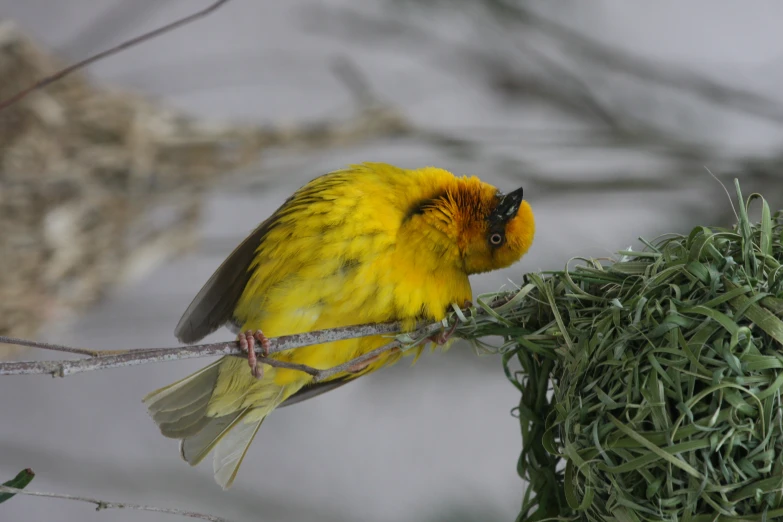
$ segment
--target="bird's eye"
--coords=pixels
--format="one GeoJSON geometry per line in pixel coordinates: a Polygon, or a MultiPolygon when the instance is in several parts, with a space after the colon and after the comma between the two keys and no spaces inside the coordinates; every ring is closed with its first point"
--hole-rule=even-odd
{"type": "Polygon", "coordinates": [[[501,245],[503,242],[503,236],[499,233],[494,233],[489,237],[489,241],[492,245],[497,246],[501,245]]]}

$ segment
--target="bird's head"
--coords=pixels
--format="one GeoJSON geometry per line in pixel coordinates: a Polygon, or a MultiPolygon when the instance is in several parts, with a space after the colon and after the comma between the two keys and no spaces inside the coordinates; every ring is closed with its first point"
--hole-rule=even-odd
{"type": "Polygon", "coordinates": [[[454,246],[448,250],[454,253],[454,261],[460,264],[465,273],[470,274],[485,272],[509,266],[520,259],[528,250],[532,243],[535,231],[534,216],[529,204],[524,200],[522,187],[505,195],[492,185],[482,182],[476,177],[454,178],[454,184],[441,194],[420,208],[421,216],[428,225],[440,232],[430,237],[436,241],[445,241],[454,246]]]}
{"type": "Polygon", "coordinates": [[[535,229],[534,217],[530,206],[523,198],[523,189],[519,188],[507,194],[503,194],[497,191],[481,190],[478,196],[464,201],[460,210],[461,218],[459,223],[457,241],[463,260],[466,272],[471,274],[484,272],[506,267],[519,260],[528,250],[532,243],[535,229]]]}

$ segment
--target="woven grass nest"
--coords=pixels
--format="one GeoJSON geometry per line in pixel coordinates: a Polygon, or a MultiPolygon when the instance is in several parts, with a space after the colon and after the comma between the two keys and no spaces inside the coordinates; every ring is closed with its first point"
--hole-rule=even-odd
{"type": "Polygon", "coordinates": [[[517,471],[529,483],[518,520],[567,519],[571,520],[664,521],[771,520],[783,516],[783,319],[783,213],[771,214],[768,204],[757,193],[744,201],[737,182],[738,224],[731,229],[696,226],[688,236],[670,235],[645,244],[643,251],[622,251],[614,262],[584,259],[559,272],[527,275],[521,290],[505,296],[508,302],[494,313],[494,333],[505,335],[504,364],[509,378],[523,396],[517,410],[524,440],[517,471]],[[761,206],[761,221],[753,225],[748,218],[749,207],[761,206]]]}

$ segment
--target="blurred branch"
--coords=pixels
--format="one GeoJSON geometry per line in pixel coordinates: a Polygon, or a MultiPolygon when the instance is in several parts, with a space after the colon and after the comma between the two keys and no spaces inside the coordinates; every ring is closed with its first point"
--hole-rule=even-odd
{"type": "Polygon", "coordinates": [[[149,17],[157,10],[165,5],[156,0],[136,0],[132,2],[116,2],[101,10],[94,19],[66,42],[58,47],[58,52],[68,56],[80,56],[85,55],[94,49],[104,47],[116,39],[118,35],[126,31],[137,23],[149,17]]]}
{"type": "Polygon", "coordinates": [[[221,517],[172,508],[165,508],[127,503],[111,502],[87,497],[83,497],[65,494],[30,491],[4,486],[0,486],[0,492],[21,495],[70,500],[88,503],[96,505],[96,511],[112,509],[123,509],[153,512],[176,515],[213,522],[229,522],[229,520],[221,517]]]}
{"type": "MultiPolygon", "coordinates": [[[[671,64],[657,62],[613,47],[568,26],[532,11],[525,2],[510,0],[486,0],[479,3],[463,2],[457,6],[438,0],[415,2],[408,0],[390,0],[393,6],[411,7],[415,12],[411,17],[403,10],[388,10],[382,15],[357,8],[312,8],[306,21],[310,29],[339,37],[348,34],[371,45],[395,43],[416,48],[423,58],[441,70],[450,71],[455,63],[470,66],[482,71],[490,88],[510,99],[541,104],[590,126],[600,136],[590,136],[587,140],[592,146],[647,150],[659,156],[680,163],[677,170],[684,171],[719,159],[732,159],[730,153],[706,140],[684,136],[680,124],[662,125],[655,121],[662,112],[652,105],[645,114],[635,114],[646,107],[641,103],[621,104],[608,102],[606,81],[614,78],[635,79],[641,86],[629,88],[624,84],[613,91],[624,97],[633,96],[651,105],[650,86],[659,86],[700,99],[722,110],[733,110],[778,123],[783,123],[783,107],[771,99],[745,89],[723,84],[695,71],[671,64]],[[468,43],[431,29],[425,17],[419,16],[418,10],[438,8],[454,13],[463,6],[461,10],[478,28],[476,16],[486,16],[488,38],[468,43]],[[511,50],[495,45],[490,42],[510,44],[511,50]],[[554,51],[558,59],[551,58],[543,49],[554,51]],[[588,75],[580,74],[578,68],[586,68],[588,75]]],[[[435,129],[406,135],[460,154],[465,147],[473,153],[489,140],[466,136],[450,140],[446,133],[435,129]]],[[[464,68],[457,72],[464,81],[464,68]]],[[[681,116],[679,109],[672,114],[681,116]]]]}
{"type": "Polygon", "coordinates": [[[334,74],[344,85],[356,100],[357,105],[362,106],[370,106],[378,103],[377,96],[373,91],[367,78],[359,69],[354,62],[347,57],[341,56],[334,60],[331,67],[334,74]]]}
{"type": "MultiPolygon", "coordinates": [[[[525,37],[535,33],[544,34],[576,56],[580,62],[588,61],[600,67],[632,76],[645,81],[676,90],[687,91],[723,108],[729,107],[763,119],[783,123],[783,107],[778,103],[757,93],[718,82],[688,68],[658,61],[612,46],[552,18],[535,12],[527,2],[518,0],[483,0],[479,4],[500,26],[511,29],[513,33],[525,37]]],[[[403,4],[418,8],[444,7],[454,11],[455,6],[453,1],[429,0],[425,2],[406,0],[391,0],[392,3],[403,4]]],[[[464,6],[476,7],[476,2],[462,0],[464,6]]],[[[524,53],[530,52],[531,46],[525,45],[524,53]]]]}
{"type": "Polygon", "coordinates": [[[204,9],[134,38],[128,40],[111,48],[105,50],[43,78],[9,98],[0,102],[0,111],[19,101],[35,91],[41,89],[62,78],[97,61],[120,52],[202,18],[210,14],[230,0],[217,0],[204,9]]]}
{"type": "MultiPolygon", "coordinates": [[[[362,38],[370,44],[395,37],[406,45],[414,45],[419,49],[442,51],[445,56],[438,56],[429,60],[436,68],[451,72],[451,64],[456,63],[473,67],[483,72],[491,88],[507,97],[540,103],[603,131],[603,142],[597,146],[653,147],[676,158],[697,156],[702,159],[714,151],[708,145],[678,138],[667,130],[658,129],[653,124],[612,108],[593,93],[595,89],[573,71],[545,55],[531,42],[526,42],[520,53],[516,52],[507,58],[495,48],[485,49],[473,44],[469,45],[438,34],[412,21],[376,16],[350,8],[314,8],[312,12],[321,23],[312,25],[313,30],[339,35],[350,34],[352,38],[362,38]],[[523,58],[532,62],[525,67],[518,65],[523,58]],[[324,20],[338,24],[331,30],[324,20]]],[[[453,141],[445,138],[448,133],[432,130],[421,134],[410,133],[410,136],[430,138],[429,143],[435,145],[442,144],[453,148],[453,141]]],[[[475,147],[471,139],[463,138],[461,142],[475,147]]],[[[532,30],[519,31],[525,35],[534,34],[532,30]]]]}
{"type": "Polygon", "coordinates": [[[783,123],[783,110],[779,103],[753,92],[720,83],[688,69],[670,64],[663,64],[624,50],[620,50],[588,36],[572,28],[544,16],[539,15],[519,2],[510,2],[506,0],[493,0],[485,3],[489,8],[496,8],[496,19],[506,23],[513,18],[530,29],[543,32],[570,46],[573,51],[603,66],[635,76],[640,79],[675,89],[689,91],[716,105],[727,106],[763,119],[783,123]]]}
{"type": "MultiPolygon", "coordinates": [[[[89,350],[0,336],[0,344],[19,344],[48,350],[89,355],[86,359],[43,361],[0,362],[0,375],[17,375],[46,374],[59,377],[90,371],[193,358],[245,354],[235,341],[178,347],[123,350],[89,350]]],[[[343,327],[270,338],[268,354],[324,343],[369,336],[399,334],[404,332],[402,322],[392,322],[343,327]]],[[[389,343],[338,366],[322,369],[265,357],[261,348],[257,348],[256,353],[263,363],[270,366],[301,371],[312,375],[315,381],[322,380],[358,364],[364,363],[385,352],[394,350],[403,345],[402,340],[396,339],[389,343]]],[[[418,328],[407,337],[418,339],[410,345],[413,346],[444,329],[443,323],[438,322],[418,328]]]]}

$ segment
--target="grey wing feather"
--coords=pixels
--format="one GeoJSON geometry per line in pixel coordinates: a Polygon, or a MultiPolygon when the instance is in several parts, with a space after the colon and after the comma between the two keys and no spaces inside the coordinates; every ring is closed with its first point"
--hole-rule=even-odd
{"type": "Polygon", "coordinates": [[[266,234],[276,222],[274,215],[265,221],[233,251],[210,278],[190,304],[175,328],[175,335],[182,343],[194,343],[232,321],[234,309],[251,276],[250,267],[258,247],[266,234]]]}

